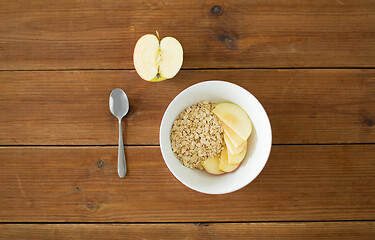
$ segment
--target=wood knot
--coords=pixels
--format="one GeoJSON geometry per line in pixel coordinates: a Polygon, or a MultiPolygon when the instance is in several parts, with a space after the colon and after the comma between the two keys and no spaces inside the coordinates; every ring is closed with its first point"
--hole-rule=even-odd
{"type": "Polygon", "coordinates": [[[221,15],[223,12],[223,8],[219,5],[216,5],[212,6],[210,12],[212,13],[210,14],[217,15],[221,15]]]}
{"type": "Polygon", "coordinates": [[[227,49],[235,50],[237,49],[237,45],[234,39],[227,35],[223,35],[219,36],[219,38],[220,40],[227,49]]]}
{"type": "Polygon", "coordinates": [[[88,202],[86,205],[88,209],[94,211],[98,209],[99,209],[99,205],[98,207],[94,202],[88,202]]]}
{"type": "Polygon", "coordinates": [[[75,191],[80,191],[80,188],[77,186],[75,189],[75,191]]]}
{"type": "Polygon", "coordinates": [[[104,162],[105,161],[99,160],[97,163],[97,167],[100,168],[103,166],[104,162]]]}
{"type": "Polygon", "coordinates": [[[373,127],[374,125],[374,121],[371,119],[366,119],[365,122],[366,125],[370,127],[373,127]]]}

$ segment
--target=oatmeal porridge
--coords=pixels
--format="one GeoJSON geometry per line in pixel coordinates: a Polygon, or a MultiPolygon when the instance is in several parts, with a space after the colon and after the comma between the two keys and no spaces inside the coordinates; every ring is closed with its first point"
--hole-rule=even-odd
{"type": "Polygon", "coordinates": [[[220,156],[224,145],[223,130],[220,121],[212,111],[215,107],[214,103],[207,101],[202,101],[198,103],[186,108],[176,119],[173,124],[170,137],[172,149],[175,155],[181,162],[185,166],[194,169],[203,170],[202,162],[211,157],[220,156]]]}

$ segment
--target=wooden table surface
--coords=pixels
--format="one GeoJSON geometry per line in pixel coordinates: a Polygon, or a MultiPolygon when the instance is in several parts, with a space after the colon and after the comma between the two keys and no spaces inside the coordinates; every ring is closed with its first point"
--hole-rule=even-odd
{"type": "Polygon", "coordinates": [[[375,0],[249,0],[165,1],[147,0],[122,1],[118,0],[68,0],[50,1],[2,0],[0,6],[0,239],[285,239],[375,239],[375,0]],[[161,118],[168,104],[181,91],[192,84],[211,79],[226,80],[244,87],[260,100],[269,115],[273,132],[273,146],[266,168],[251,184],[236,192],[224,195],[206,195],[191,190],[174,178],[165,165],[159,149],[158,132],[161,118]],[[183,68],[174,79],[152,84],[141,79],[134,70],[132,55],[136,41],[143,35],[157,31],[163,36],[175,36],[184,48],[183,68]],[[124,180],[117,177],[117,122],[108,109],[109,92],[116,87],[124,89],[130,99],[130,112],[123,121],[125,149],[129,174],[124,180]]]}

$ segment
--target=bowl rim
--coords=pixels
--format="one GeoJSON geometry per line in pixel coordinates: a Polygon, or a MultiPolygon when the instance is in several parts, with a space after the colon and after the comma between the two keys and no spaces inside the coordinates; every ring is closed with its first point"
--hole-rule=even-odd
{"type": "Polygon", "coordinates": [[[258,99],[246,89],[236,84],[227,81],[219,80],[210,80],[206,81],[203,81],[192,85],[188,87],[183,90],[173,98],[164,112],[160,125],[159,130],[159,143],[160,149],[163,159],[169,170],[176,179],[184,185],[189,188],[198,192],[206,194],[217,195],[225,194],[237,191],[241,189],[249,184],[256,179],[263,170],[265,166],[268,161],[271,151],[272,145],[272,127],[270,123],[268,115],[265,109],[258,99]],[[162,138],[162,131],[164,124],[166,120],[166,114],[171,107],[171,106],[176,100],[178,98],[184,93],[188,91],[192,88],[194,88],[200,85],[211,84],[215,83],[233,85],[243,90],[259,104],[261,108],[265,113],[267,118],[265,119],[270,129],[270,142],[269,147],[265,150],[267,157],[259,171],[254,178],[245,181],[236,188],[232,190],[225,191],[219,192],[207,191],[203,191],[195,187],[191,186],[186,183],[180,178],[172,171],[170,166],[166,159],[163,148],[162,141],[161,136],[162,138]]]}

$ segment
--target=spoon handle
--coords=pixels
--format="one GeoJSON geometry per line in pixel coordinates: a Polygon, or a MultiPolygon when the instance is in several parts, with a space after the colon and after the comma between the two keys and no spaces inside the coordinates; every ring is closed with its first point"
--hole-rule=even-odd
{"type": "Polygon", "coordinates": [[[123,139],[122,132],[121,119],[119,119],[119,137],[118,154],[118,174],[120,178],[124,178],[126,175],[127,171],[126,167],[126,163],[124,151],[123,139]]]}

